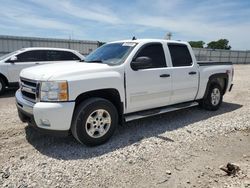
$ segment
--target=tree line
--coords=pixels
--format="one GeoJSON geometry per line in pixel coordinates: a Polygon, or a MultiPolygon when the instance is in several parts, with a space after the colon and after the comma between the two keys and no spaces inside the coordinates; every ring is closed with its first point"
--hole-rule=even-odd
{"type": "Polygon", "coordinates": [[[229,46],[229,41],[226,39],[220,39],[216,41],[212,41],[208,43],[206,47],[204,47],[205,43],[204,41],[189,41],[189,43],[192,47],[197,48],[202,48],[217,49],[221,49],[230,50],[231,48],[230,44],[229,46]]]}

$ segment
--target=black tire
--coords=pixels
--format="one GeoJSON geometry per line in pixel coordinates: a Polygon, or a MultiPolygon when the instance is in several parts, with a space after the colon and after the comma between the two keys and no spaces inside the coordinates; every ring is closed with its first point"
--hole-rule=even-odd
{"type": "Polygon", "coordinates": [[[209,88],[207,96],[200,101],[200,106],[207,110],[214,111],[218,110],[222,103],[223,97],[222,89],[220,85],[216,83],[212,83],[209,88]],[[212,98],[212,94],[214,90],[218,90],[220,94],[218,98],[219,98],[218,100],[214,101],[212,98]]]}
{"type": "Polygon", "coordinates": [[[6,87],[6,85],[3,79],[1,77],[0,79],[0,94],[1,96],[4,92],[6,87]]]}
{"type": "MultiPolygon", "coordinates": [[[[73,118],[71,127],[71,131],[74,137],[81,143],[90,146],[100,145],[108,141],[113,134],[117,126],[118,122],[118,115],[116,107],[109,101],[105,99],[99,98],[91,98],[86,100],[79,104],[75,110],[73,118]],[[98,136],[98,135],[95,133],[99,131],[94,131],[94,135],[92,136],[88,135],[91,134],[87,132],[88,126],[90,126],[93,128],[94,125],[90,124],[87,124],[87,122],[88,118],[94,114],[94,112],[99,110],[104,110],[106,113],[107,111],[106,116],[110,117],[111,122],[108,126],[107,132],[103,135],[101,136],[101,132],[99,132],[99,136],[101,137],[95,138],[92,137],[94,136],[98,136]]],[[[101,126],[101,122],[99,120],[95,120],[97,121],[97,125],[101,126]]],[[[107,124],[102,123],[103,129],[107,124]]],[[[102,120],[104,121],[105,116],[102,120]]],[[[94,119],[96,118],[95,116],[94,119]]]]}

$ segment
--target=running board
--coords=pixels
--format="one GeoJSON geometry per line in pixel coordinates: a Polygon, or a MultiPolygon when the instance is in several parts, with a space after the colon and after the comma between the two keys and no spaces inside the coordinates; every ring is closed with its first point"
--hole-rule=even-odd
{"type": "Polygon", "coordinates": [[[169,112],[174,111],[191,107],[196,106],[200,103],[196,102],[185,102],[187,103],[176,104],[178,105],[173,105],[165,107],[161,107],[161,108],[154,109],[138,112],[133,113],[126,115],[125,116],[125,120],[126,122],[134,120],[143,118],[157,115],[169,112]]]}

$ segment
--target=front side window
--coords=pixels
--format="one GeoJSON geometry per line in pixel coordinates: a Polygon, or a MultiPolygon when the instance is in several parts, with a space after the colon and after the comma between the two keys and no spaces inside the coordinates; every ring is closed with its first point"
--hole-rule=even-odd
{"type": "Polygon", "coordinates": [[[139,52],[134,59],[137,59],[139,57],[148,57],[150,58],[152,62],[152,66],[146,68],[159,68],[166,67],[166,63],[164,51],[161,43],[156,43],[154,44],[150,44],[146,46],[142,47],[142,48],[139,52]]]}
{"type": "Polygon", "coordinates": [[[64,60],[81,60],[78,56],[71,52],[64,51],[62,57],[64,60]]]}
{"type": "Polygon", "coordinates": [[[168,44],[169,49],[172,61],[173,67],[190,66],[192,65],[192,59],[189,51],[186,45],[178,44],[168,44]]]}
{"type": "Polygon", "coordinates": [[[102,63],[114,65],[121,64],[133,49],[136,45],[136,43],[132,42],[124,42],[122,43],[112,43],[106,44],[100,47],[94,51],[85,58],[85,62],[89,63],[93,62],[94,63],[102,63]]]}
{"type": "Polygon", "coordinates": [[[33,51],[29,51],[22,53],[18,55],[17,56],[17,62],[30,62],[45,61],[46,59],[45,54],[43,50],[35,50],[33,51]]]}

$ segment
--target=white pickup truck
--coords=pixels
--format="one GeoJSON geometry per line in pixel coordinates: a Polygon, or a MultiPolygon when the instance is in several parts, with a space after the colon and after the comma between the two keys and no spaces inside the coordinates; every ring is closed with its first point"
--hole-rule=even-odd
{"type": "Polygon", "coordinates": [[[87,145],[97,145],[106,142],[114,132],[117,125],[129,121],[180,109],[194,106],[199,104],[206,109],[211,110],[216,110],[221,106],[223,95],[232,89],[232,85],[234,70],[231,62],[227,62],[223,63],[219,62],[196,62],[194,54],[189,44],[185,42],[150,39],[144,39],[142,40],[129,40],[112,42],[104,45],[96,50],[86,57],[85,62],[80,62],[73,64],[68,63],[47,65],[25,69],[20,73],[20,88],[16,93],[16,103],[18,110],[19,116],[21,120],[42,130],[72,133],[78,141],[87,145]]]}

